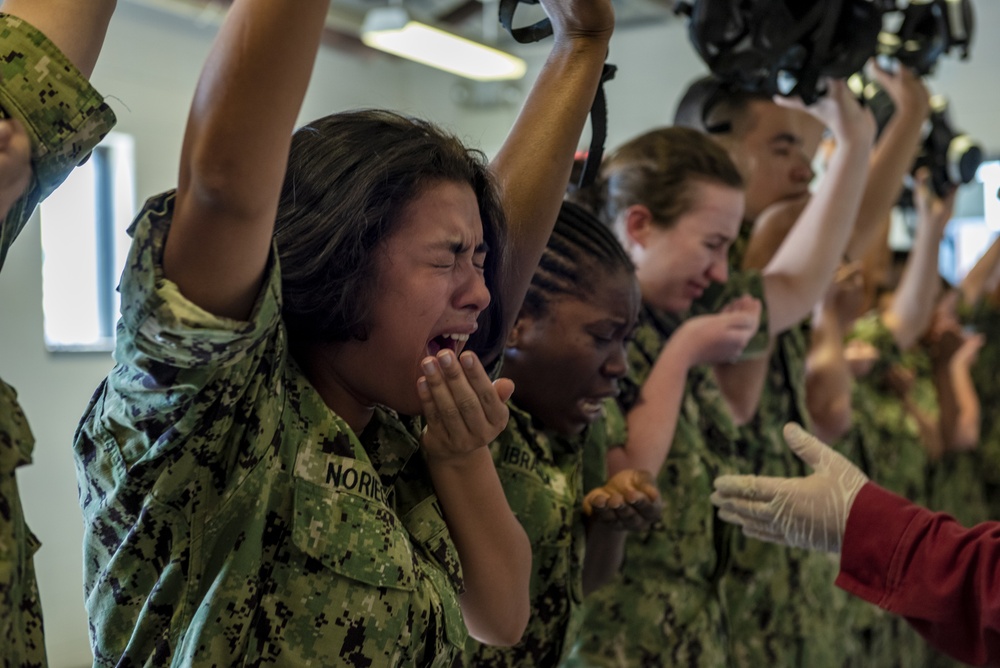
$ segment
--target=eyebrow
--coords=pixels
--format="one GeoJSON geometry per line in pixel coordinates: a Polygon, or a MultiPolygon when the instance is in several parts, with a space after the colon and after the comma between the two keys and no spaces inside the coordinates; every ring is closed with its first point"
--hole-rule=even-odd
{"type": "MultiPolygon", "coordinates": [[[[461,241],[446,240],[433,245],[434,248],[446,249],[450,252],[457,255],[466,251],[469,247],[469,245],[461,241]]],[[[484,241],[478,244],[473,250],[473,254],[481,254],[490,252],[489,245],[484,241]]]]}
{"type": "Polygon", "coordinates": [[[774,144],[781,143],[786,143],[794,145],[799,145],[804,143],[803,139],[791,133],[782,132],[771,139],[770,143],[774,144]]]}

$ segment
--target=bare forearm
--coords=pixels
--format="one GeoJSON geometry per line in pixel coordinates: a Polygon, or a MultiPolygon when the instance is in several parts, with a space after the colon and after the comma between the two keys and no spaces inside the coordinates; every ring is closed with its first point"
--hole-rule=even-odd
{"type": "Polygon", "coordinates": [[[829,442],[839,439],[850,429],[852,418],[851,398],[853,379],[850,368],[844,356],[843,335],[836,323],[833,315],[814,319],[810,349],[806,362],[806,404],[813,422],[813,430],[820,439],[829,442]]]}
{"type": "Polygon", "coordinates": [[[532,555],[526,534],[510,510],[488,449],[482,448],[469,454],[458,462],[429,463],[430,474],[462,566],[466,591],[461,596],[462,611],[471,634],[482,642],[499,645],[512,645],[520,639],[529,618],[529,585],[532,555]]]}
{"type": "Polygon", "coordinates": [[[681,405],[686,389],[687,375],[689,368],[685,354],[677,354],[672,346],[673,338],[664,348],[646,381],[641,388],[638,400],[627,416],[628,437],[625,446],[608,450],[607,463],[609,478],[623,469],[637,469],[647,471],[656,477],[669,452],[675,433],[681,405]]]}
{"type": "Polygon", "coordinates": [[[718,364],[713,367],[713,372],[723,397],[736,424],[741,425],[747,424],[757,412],[768,372],[773,345],[773,341],[766,354],[761,357],[732,364],[718,364]]]}
{"type": "Polygon", "coordinates": [[[968,366],[960,364],[951,364],[950,368],[951,390],[953,394],[957,412],[954,423],[944,435],[948,449],[954,451],[967,451],[976,447],[980,438],[981,414],[981,405],[968,366]]]}
{"type": "Polygon", "coordinates": [[[0,11],[22,18],[46,35],[88,79],[91,75],[102,47],[110,20],[116,6],[116,0],[5,0],[0,7],[0,11]]]}
{"type": "Polygon", "coordinates": [[[245,317],[255,297],[270,248],[279,195],[287,163],[292,131],[309,81],[326,15],[329,0],[298,0],[294,3],[277,3],[272,0],[237,0],[229,11],[202,72],[192,104],[182,150],[175,216],[164,255],[164,271],[190,300],[212,313],[239,319],[245,317]]]}
{"type": "Polygon", "coordinates": [[[857,218],[846,251],[847,260],[861,259],[872,243],[879,238],[879,224],[891,211],[899,199],[903,186],[903,179],[912,166],[919,149],[920,136],[925,119],[922,106],[920,109],[898,109],[886,126],[874,149],[870,163],[870,170],[857,218]]]}
{"type": "Polygon", "coordinates": [[[930,223],[918,224],[915,240],[897,289],[894,294],[890,307],[883,316],[885,324],[892,332],[898,346],[903,350],[909,349],[924,332],[930,323],[939,290],[938,256],[941,234],[930,223]]]}
{"type": "Polygon", "coordinates": [[[506,322],[513,322],[556,219],[567,186],[575,152],[595,94],[608,48],[608,34],[591,37],[567,38],[556,42],[510,134],[491,164],[500,186],[510,226],[510,272],[504,291],[506,322]]]}
{"type": "Polygon", "coordinates": [[[994,291],[1000,283],[1000,237],[997,237],[983,255],[969,271],[961,283],[961,288],[963,301],[969,305],[976,305],[985,295],[994,291]]]}
{"type": "Polygon", "coordinates": [[[841,259],[851,231],[851,224],[856,218],[868,171],[868,137],[864,136],[847,139],[838,149],[818,191],[813,195],[800,217],[764,271],[764,283],[771,335],[776,336],[804,319],[825,292],[841,259]]]}

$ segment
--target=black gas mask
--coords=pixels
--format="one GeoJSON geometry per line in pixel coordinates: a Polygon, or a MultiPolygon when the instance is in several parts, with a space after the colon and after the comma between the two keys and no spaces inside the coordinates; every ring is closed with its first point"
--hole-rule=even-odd
{"type": "Polygon", "coordinates": [[[896,8],[893,0],[685,0],[675,3],[675,12],[689,16],[688,33],[694,48],[716,76],[731,86],[746,91],[771,95],[799,96],[809,105],[824,93],[821,82],[824,77],[844,78],[858,71],[876,51],[885,13],[896,8]]]}
{"type": "Polygon", "coordinates": [[[901,10],[897,16],[890,17],[898,24],[896,28],[883,30],[878,37],[878,51],[880,55],[893,57],[922,76],[932,72],[940,57],[957,49],[963,60],[968,58],[974,29],[974,18],[971,0],[910,0],[907,6],[901,10]]]}
{"type": "MultiPolygon", "coordinates": [[[[925,128],[920,150],[912,168],[913,173],[924,166],[929,170],[931,186],[936,194],[943,197],[955,187],[972,181],[983,160],[983,151],[980,145],[967,134],[952,127],[947,99],[937,95],[931,98],[931,113],[925,128]]],[[[894,105],[888,94],[876,83],[861,76],[852,79],[852,87],[870,107],[875,118],[880,134],[894,112],[894,105]]],[[[904,198],[904,203],[909,201],[908,193],[904,198]]]]}

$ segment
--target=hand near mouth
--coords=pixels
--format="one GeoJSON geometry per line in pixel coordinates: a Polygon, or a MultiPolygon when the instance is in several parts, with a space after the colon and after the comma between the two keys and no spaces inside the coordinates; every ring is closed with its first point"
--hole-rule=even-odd
{"type": "Polygon", "coordinates": [[[513,391],[513,382],[505,377],[492,382],[476,355],[467,351],[457,357],[453,351],[444,348],[435,356],[425,358],[422,363],[424,374],[418,381],[418,392],[422,405],[426,426],[422,439],[423,449],[428,460],[445,460],[463,456],[487,445],[494,440],[507,425],[509,413],[506,403],[513,391]]]}

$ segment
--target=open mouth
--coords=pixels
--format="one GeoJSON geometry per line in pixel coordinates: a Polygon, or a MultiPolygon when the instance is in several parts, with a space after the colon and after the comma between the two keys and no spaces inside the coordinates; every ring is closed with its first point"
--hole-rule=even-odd
{"type": "Polygon", "coordinates": [[[578,406],[581,411],[590,421],[594,421],[604,414],[604,407],[607,400],[618,395],[618,389],[611,392],[597,396],[592,396],[583,398],[578,401],[578,406]]]}
{"type": "Polygon", "coordinates": [[[453,333],[449,333],[437,336],[430,340],[427,345],[427,351],[429,356],[435,356],[440,351],[444,349],[452,350],[457,356],[469,338],[469,334],[453,333]]]}

